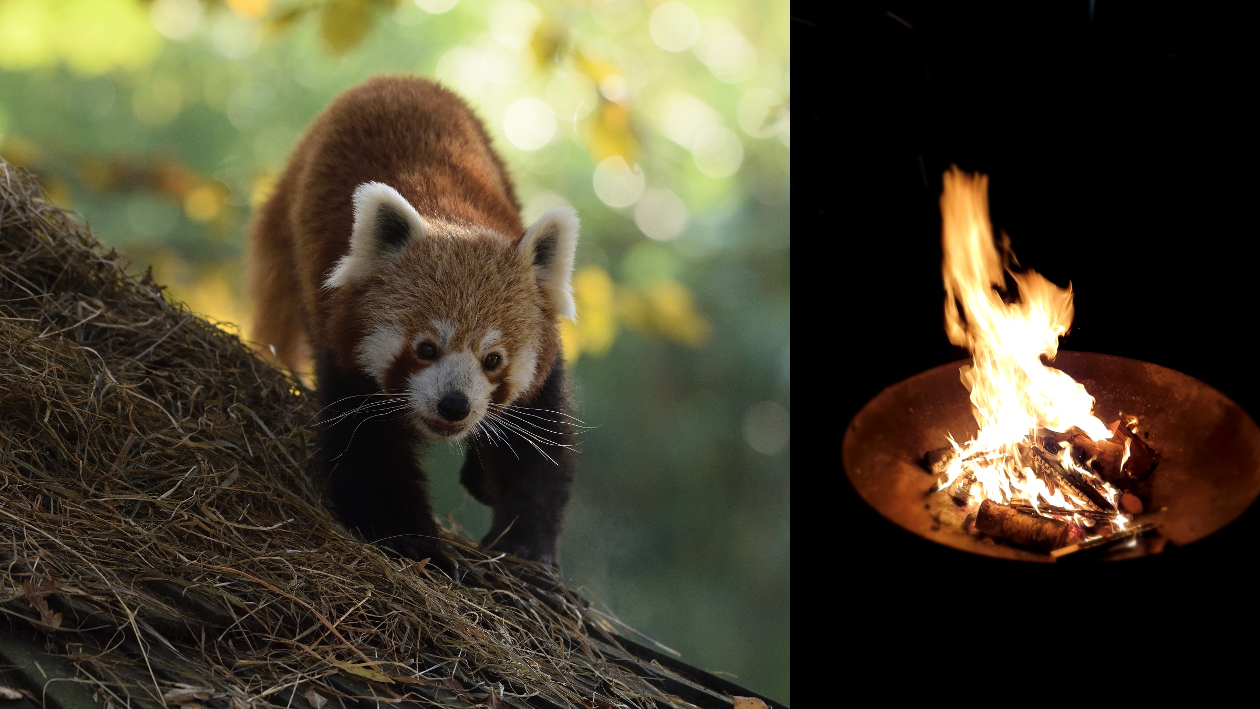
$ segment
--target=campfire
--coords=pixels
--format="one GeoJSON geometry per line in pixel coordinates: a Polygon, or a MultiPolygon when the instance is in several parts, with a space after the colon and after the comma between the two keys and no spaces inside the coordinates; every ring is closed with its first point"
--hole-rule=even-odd
{"type": "Polygon", "coordinates": [[[926,453],[926,469],[939,476],[936,518],[946,524],[961,518],[965,529],[1057,555],[1074,543],[1119,536],[1132,537],[1146,527],[1134,528],[1132,515],[1141,514],[1150,501],[1150,478],[1156,457],[1139,432],[1139,418],[1119,412],[1108,426],[1095,413],[1095,400],[1081,383],[1049,364],[1057,355],[1059,338],[1068,332],[1074,314],[1072,287],[1061,288],[1031,269],[1019,269],[1007,236],[995,240],[988,216],[987,178],[953,169],[945,175],[942,208],[946,331],[951,343],[969,349],[973,362],[960,368],[960,379],[969,392],[979,433],[963,444],[949,436],[949,446],[926,453]],[[939,506],[943,504],[959,507],[966,515],[939,506]]]}
{"type": "Polygon", "coordinates": [[[995,236],[988,217],[987,178],[954,169],[945,174],[942,198],[945,331],[951,343],[968,349],[970,360],[932,369],[886,389],[852,420],[844,442],[845,470],[858,493],[882,514],[913,532],[950,546],[992,556],[1037,561],[1087,557],[1124,558],[1162,552],[1167,544],[1181,546],[1217,530],[1239,515],[1260,492],[1260,431],[1246,413],[1214,389],[1188,376],[1155,365],[1107,355],[1059,351],[1059,339],[1069,332],[1074,314],[1072,285],[1063,288],[1017,262],[1007,235],[995,236]]]}

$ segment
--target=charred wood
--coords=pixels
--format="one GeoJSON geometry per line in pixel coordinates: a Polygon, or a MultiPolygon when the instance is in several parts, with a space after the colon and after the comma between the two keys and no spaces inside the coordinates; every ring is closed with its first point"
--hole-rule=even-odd
{"type": "Polygon", "coordinates": [[[1042,551],[1050,551],[1064,546],[1068,538],[1070,525],[1062,521],[1046,517],[1033,516],[1021,513],[1010,507],[985,499],[979,508],[975,522],[975,530],[994,537],[1005,539],[1019,545],[1042,551]]]}
{"type": "Polygon", "coordinates": [[[1076,492],[1099,510],[1106,511],[1115,511],[1114,506],[1078,472],[1063,464],[1039,446],[1035,445],[1030,447],[1031,453],[1030,457],[1035,471],[1044,478],[1049,478],[1053,487],[1066,488],[1076,492]]]}
{"type": "Polygon", "coordinates": [[[959,476],[949,487],[946,492],[955,503],[961,506],[965,505],[969,502],[972,492],[972,488],[976,481],[976,477],[974,472],[968,470],[959,476]]]}
{"type": "Polygon", "coordinates": [[[1155,457],[1154,453],[1146,441],[1123,426],[1119,426],[1112,440],[1123,449],[1127,440],[1129,447],[1129,457],[1124,463],[1122,473],[1127,479],[1138,482],[1145,480],[1149,475],[1155,463],[1155,457]]]}
{"type": "Polygon", "coordinates": [[[937,476],[944,474],[957,454],[956,450],[951,446],[945,447],[928,451],[921,462],[921,465],[930,473],[937,476]]]}
{"type": "MultiPolygon", "coordinates": [[[[1117,425],[1111,440],[1095,441],[1076,426],[1061,433],[1042,429],[1037,436],[1047,450],[1056,451],[1064,442],[1071,445],[1073,459],[1079,466],[1091,469],[1102,479],[1119,489],[1136,491],[1141,487],[1140,483],[1148,476],[1155,460],[1154,453],[1146,442],[1121,425],[1117,425]],[[1127,459],[1125,454],[1126,442],[1129,449],[1127,459]]],[[[1139,497],[1146,497],[1139,492],[1139,497]]]]}
{"type": "Polygon", "coordinates": [[[1062,547],[1051,551],[1051,555],[1057,559],[1091,549],[1101,549],[1134,537],[1140,536],[1154,529],[1154,525],[1148,524],[1139,524],[1124,530],[1106,535],[1092,537],[1071,545],[1062,547]]]}
{"type": "Polygon", "coordinates": [[[1040,516],[1046,514],[1061,515],[1067,517],[1075,515],[1095,521],[1108,522],[1116,518],[1119,513],[1095,510],[1074,510],[1062,508],[1047,504],[1042,504],[1035,507],[1029,502],[1016,501],[1007,504],[1020,513],[1040,516]]]}

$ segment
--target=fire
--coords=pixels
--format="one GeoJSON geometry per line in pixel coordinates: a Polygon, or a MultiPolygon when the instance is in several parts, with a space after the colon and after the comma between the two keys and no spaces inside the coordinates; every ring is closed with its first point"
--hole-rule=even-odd
{"type": "MultiPolygon", "coordinates": [[[[1050,486],[1033,470],[1032,447],[1036,445],[1039,429],[1063,433],[1075,426],[1095,441],[1109,440],[1113,433],[1093,412],[1094,398],[1065,372],[1046,365],[1056,357],[1059,338],[1068,332],[1074,315],[1072,286],[1061,288],[1032,270],[1019,270],[1006,235],[995,241],[988,215],[987,177],[968,175],[955,168],[945,174],[942,198],[946,333],[952,343],[969,349],[973,364],[960,368],[961,380],[969,391],[979,431],[974,439],[962,444],[949,440],[956,452],[939,490],[973,478],[970,493],[974,500],[989,499],[999,503],[1026,503],[1041,511],[1047,506],[1073,511],[1094,509],[1091,502],[1070,486],[1050,486]]],[[[1073,460],[1070,445],[1064,442],[1060,450],[1050,450],[1062,467],[1083,477],[1115,507],[1119,492],[1073,460]]],[[[1135,419],[1124,423],[1134,429],[1135,419]]],[[[1093,524],[1073,515],[1075,521],[1093,524]]]]}

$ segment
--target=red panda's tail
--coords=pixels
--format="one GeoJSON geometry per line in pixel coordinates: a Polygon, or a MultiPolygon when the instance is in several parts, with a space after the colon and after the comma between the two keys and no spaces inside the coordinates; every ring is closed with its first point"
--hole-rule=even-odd
{"type": "Polygon", "coordinates": [[[252,339],[267,353],[274,350],[276,363],[305,379],[310,370],[310,355],[302,303],[302,291],[294,258],[292,233],[288,221],[286,192],[281,186],[263,206],[254,224],[249,265],[249,293],[254,312],[252,339]]]}

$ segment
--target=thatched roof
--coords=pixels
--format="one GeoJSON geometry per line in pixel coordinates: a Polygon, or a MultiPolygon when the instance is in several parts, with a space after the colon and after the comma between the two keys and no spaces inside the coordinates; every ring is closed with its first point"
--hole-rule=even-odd
{"type": "Polygon", "coordinates": [[[25,701],[63,707],[157,705],[343,707],[383,702],[462,707],[732,706],[732,695],[752,694],[628,638],[626,629],[534,564],[482,554],[473,541],[450,533],[445,552],[458,562],[462,583],[358,541],[330,516],[308,471],[315,441],[307,428],[315,415],[311,394],[228,333],[168,301],[150,280],[129,278],[115,252],[105,253],[85,225],[43,200],[34,181],[0,161],[0,593],[0,685],[27,692],[25,701]]]}

